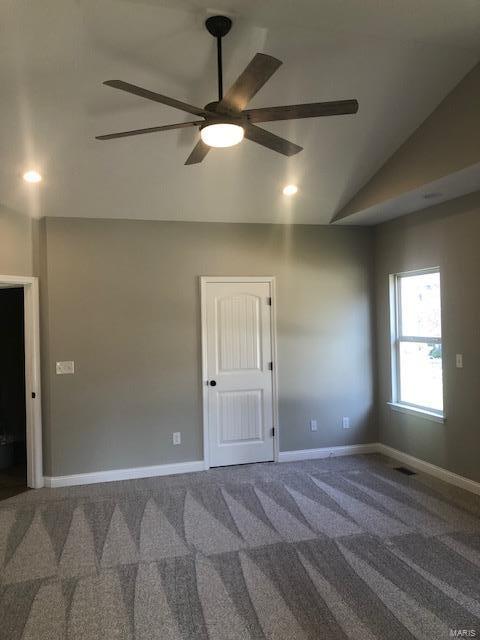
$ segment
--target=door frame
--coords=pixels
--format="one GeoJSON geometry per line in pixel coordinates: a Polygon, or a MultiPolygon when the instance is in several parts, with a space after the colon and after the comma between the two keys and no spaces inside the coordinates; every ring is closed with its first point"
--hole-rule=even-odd
{"type": "Polygon", "coordinates": [[[14,276],[0,275],[0,288],[23,288],[24,294],[24,321],[25,343],[25,388],[26,422],[27,474],[27,486],[31,488],[40,488],[44,486],[42,449],[42,421],[40,371],[40,341],[39,318],[39,293],[37,277],[14,276]]]}
{"type": "Polygon", "coordinates": [[[270,284],[271,306],[271,314],[270,318],[271,330],[271,343],[273,367],[272,374],[272,410],[274,433],[274,462],[278,462],[279,458],[278,379],[277,341],[276,324],[276,282],[274,276],[200,276],[199,280],[200,288],[201,316],[202,375],[203,428],[204,469],[210,469],[208,395],[208,378],[207,373],[208,369],[207,354],[207,319],[206,288],[209,283],[239,283],[243,282],[254,283],[266,283],[270,284]]]}

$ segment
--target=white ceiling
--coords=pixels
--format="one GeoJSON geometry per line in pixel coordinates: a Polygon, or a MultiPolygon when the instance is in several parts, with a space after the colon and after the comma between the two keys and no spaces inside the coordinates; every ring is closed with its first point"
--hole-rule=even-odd
{"type": "Polygon", "coordinates": [[[253,100],[251,107],[356,97],[361,105],[358,115],[269,124],[265,127],[302,145],[305,150],[290,160],[247,141],[235,148],[213,151],[201,165],[182,165],[199,135],[194,129],[102,142],[93,139],[98,134],[188,120],[181,112],[102,86],[103,80],[119,78],[201,106],[216,98],[215,42],[202,27],[210,4],[207,0],[2,0],[0,7],[0,79],[3,93],[0,103],[0,204],[33,215],[136,218],[140,219],[326,223],[425,118],[480,58],[480,0],[269,0],[215,0],[214,7],[234,17],[234,28],[224,43],[225,83],[228,87],[258,50],[283,59],[283,66],[253,100]],[[38,167],[45,180],[39,187],[24,184],[20,175],[29,167],[38,167]],[[299,194],[288,200],[280,194],[284,183],[299,183],[299,194]]]}

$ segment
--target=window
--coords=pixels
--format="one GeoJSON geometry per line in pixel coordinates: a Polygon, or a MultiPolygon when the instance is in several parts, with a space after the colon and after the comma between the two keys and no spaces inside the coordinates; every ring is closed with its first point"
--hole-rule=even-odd
{"type": "Polygon", "coordinates": [[[392,383],[392,404],[414,410],[432,413],[443,417],[442,341],[441,322],[441,293],[439,268],[431,269],[394,275],[392,279],[392,383]]]}

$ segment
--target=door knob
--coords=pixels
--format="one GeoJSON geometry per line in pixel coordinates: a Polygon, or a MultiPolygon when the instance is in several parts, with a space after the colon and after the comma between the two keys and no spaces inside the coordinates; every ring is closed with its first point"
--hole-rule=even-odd
{"type": "Polygon", "coordinates": [[[210,386],[215,387],[217,383],[216,382],[215,380],[211,380],[209,383],[210,386]]]}

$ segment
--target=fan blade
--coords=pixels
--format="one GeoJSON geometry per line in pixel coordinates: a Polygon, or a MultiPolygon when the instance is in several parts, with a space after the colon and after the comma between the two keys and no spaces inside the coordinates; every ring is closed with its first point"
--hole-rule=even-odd
{"type": "Polygon", "coordinates": [[[201,125],[206,121],[203,120],[197,120],[199,121],[194,121],[161,126],[128,131],[97,136],[96,137],[97,140],[107,140],[125,137],[164,131],[172,130],[201,125]]]}
{"type": "Polygon", "coordinates": [[[270,149],[286,156],[291,156],[303,150],[303,148],[266,130],[251,124],[246,124],[244,128],[246,138],[270,149]]]}
{"type": "Polygon", "coordinates": [[[264,122],[326,116],[353,114],[358,111],[358,104],[357,100],[343,100],[337,101],[291,105],[244,110],[244,113],[250,122],[264,122]]]}
{"type": "Polygon", "coordinates": [[[207,145],[201,140],[199,140],[184,164],[186,165],[196,164],[202,162],[208,153],[210,151],[211,147],[207,145]]]}
{"type": "Polygon", "coordinates": [[[199,116],[206,116],[209,112],[205,110],[183,102],[137,86],[120,80],[107,80],[103,84],[156,102],[199,116]]]}
{"type": "Polygon", "coordinates": [[[238,112],[242,111],[253,97],[269,79],[277,69],[281,66],[282,62],[275,58],[265,54],[257,53],[245,69],[226,93],[223,98],[217,106],[217,111],[229,111],[238,112]]]}

